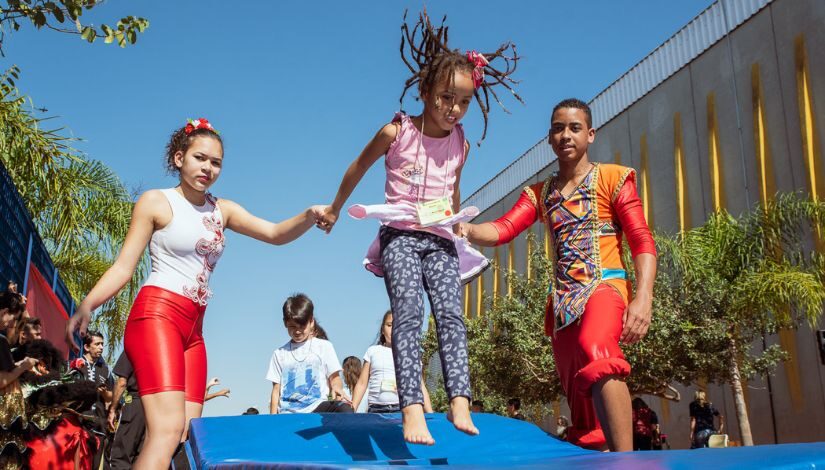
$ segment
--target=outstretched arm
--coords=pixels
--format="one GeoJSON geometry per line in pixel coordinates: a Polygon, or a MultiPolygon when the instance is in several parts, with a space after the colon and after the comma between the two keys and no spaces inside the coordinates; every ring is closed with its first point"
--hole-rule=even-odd
{"type": "Polygon", "coordinates": [[[462,233],[472,243],[484,246],[494,246],[507,243],[514,239],[518,234],[525,230],[538,219],[538,211],[528,191],[533,191],[528,188],[522,194],[518,201],[506,214],[495,221],[478,224],[462,224],[462,233]]]}
{"type": "Polygon", "coordinates": [[[293,217],[278,223],[271,222],[252,215],[241,206],[233,201],[222,199],[218,203],[226,219],[226,227],[234,231],[258,240],[275,245],[283,245],[295,240],[302,235],[313,226],[322,214],[323,206],[313,206],[293,217]]]}
{"type": "Polygon", "coordinates": [[[66,326],[66,342],[74,351],[79,351],[79,347],[74,341],[74,331],[78,329],[81,335],[85,334],[89,322],[91,318],[91,312],[116,295],[131,278],[142,255],[152,236],[159,207],[169,207],[165,197],[160,191],[152,190],[145,193],[140,197],[134,207],[129,229],[120,252],[115,262],[102,276],[80,304],[66,326]]]}
{"type": "Polygon", "coordinates": [[[335,198],[331,205],[326,207],[319,227],[329,233],[336,222],[344,205],[354,189],[368,170],[382,155],[386,154],[399,132],[398,124],[390,123],[380,129],[358,156],[347,169],[342,180],[335,198]]]}

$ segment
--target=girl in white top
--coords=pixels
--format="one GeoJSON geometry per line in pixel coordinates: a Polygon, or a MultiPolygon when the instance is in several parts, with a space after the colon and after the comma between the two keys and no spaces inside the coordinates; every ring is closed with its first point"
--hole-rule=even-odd
{"type": "MultiPolygon", "coordinates": [[[[353,392],[353,408],[357,410],[367,391],[368,413],[391,413],[400,411],[396,382],[395,370],[391,345],[393,320],[391,311],[387,311],[383,317],[379,331],[377,344],[370,346],[365,353],[360,376],[353,392]]],[[[429,413],[433,412],[429,396],[424,380],[422,380],[422,391],[424,395],[424,412],[429,413]]]]}
{"type": "Polygon", "coordinates": [[[237,203],[212,196],[208,191],[220,175],[224,156],[222,139],[206,119],[198,119],[175,131],[167,145],[166,164],[171,173],[177,173],[179,184],[174,189],[146,191],[134,206],[130,227],[118,257],[81,303],[66,326],[66,341],[73,349],[79,350],[73,339],[75,329],[85,335],[92,311],[115,296],[131,278],[144,251],[149,244],[152,272],[136,298],[128,319],[124,336],[125,350],[134,367],[146,416],[147,431],[143,449],[134,465],[135,469],[167,469],[179,443],[185,435],[189,419],[201,416],[206,382],[206,353],[201,331],[204,311],[210,297],[209,278],[224,248],[224,227],[274,245],[289,243],[305,233],[321,217],[321,207],[314,206],[278,224],[253,216],[237,203]]]}

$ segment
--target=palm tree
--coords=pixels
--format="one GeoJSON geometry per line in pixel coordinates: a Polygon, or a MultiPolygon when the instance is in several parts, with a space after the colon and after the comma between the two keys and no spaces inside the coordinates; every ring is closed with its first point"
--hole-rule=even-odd
{"type": "MultiPolygon", "coordinates": [[[[48,120],[33,116],[27,99],[13,87],[13,79],[18,75],[15,67],[0,78],[0,156],[21,195],[58,270],[74,298],[79,298],[86,294],[113,262],[127,232],[133,204],[131,196],[114,172],[99,161],[92,160],[72,148],[71,144],[75,139],[62,136],[61,129],[47,130],[42,127],[48,120]]],[[[122,338],[123,330],[130,305],[147,271],[148,259],[145,255],[128,286],[113,299],[102,306],[96,318],[96,326],[107,333],[109,347],[112,352],[122,338]]]]}
{"type": "MultiPolygon", "coordinates": [[[[707,371],[709,379],[732,384],[741,437],[744,445],[753,445],[742,385],[743,379],[752,374],[754,358],[749,356],[749,345],[755,340],[780,329],[793,327],[804,321],[814,327],[820,318],[825,297],[825,263],[815,248],[813,237],[825,228],[825,201],[813,201],[795,193],[783,195],[736,218],[723,210],[712,215],[703,226],[683,232],[664,244],[666,258],[670,263],[669,269],[684,280],[684,296],[702,296],[703,302],[694,303],[721,323],[727,338],[727,348],[716,358],[721,369],[707,371]]],[[[772,353],[778,352],[778,347],[774,347],[772,353]]]]}

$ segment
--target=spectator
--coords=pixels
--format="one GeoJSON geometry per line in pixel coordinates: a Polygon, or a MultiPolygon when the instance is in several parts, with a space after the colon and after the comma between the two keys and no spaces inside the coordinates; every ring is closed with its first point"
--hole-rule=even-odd
{"type": "Polygon", "coordinates": [[[349,356],[344,359],[342,367],[342,374],[344,389],[345,393],[351,397],[352,397],[357,383],[362,370],[362,362],[357,356],[349,356]]]}
{"type": "Polygon", "coordinates": [[[341,367],[333,346],[329,341],[319,338],[316,333],[317,324],[314,317],[314,307],[311,300],[305,294],[297,294],[288,298],[283,306],[283,321],[291,340],[273,352],[266,378],[273,383],[269,413],[353,412],[348,396],[344,394],[340,375],[341,367]],[[331,392],[333,400],[327,400],[331,392]]]}
{"type": "Polygon", "coordinates": [[[125,352],[120,356],[113,369],[113,373],[117,378],[114,387],[113,395],[108,414],[108,428],[115,433],[111,439],[110,451],[107,468],[112,470],[131,469],[143,444],[146,423],[143,407],[141,402],[136,378],[132,364],[125,352]],[[120,418],[116,425],[117,412],[120,408],[120,418]]]}
{"type": "Polygon", "coordinates": [[[526,417],[520,412],[520,398],[512,398],[508,400],[507,408],[507,412],[510,417],[519,420],[525,421],[526,417]]]}
{"type": "MultiPolygon", "coordinates": [[[[23,395],[19,385],[19,377],[25,372],[31,370],[36,373],[37,359],[27,357],[16,363],[12,357],[11,349],[8,339],[5,335],[0,334],[0,425],[3,429],[9,430],[22,414],[25,408],[23,395]]],[[[12,292],[1,292],[0,297],[0,330],[7,332],[21,317],[25,309],[25,303],[22,295],[12,292]]],[[[0,430],[0,437],[4,439],[0,444],[0,467],[4,468],[8,467],[15,468],[22,464],[22,456],[20,451],[15,445],[7,445],[5,433],[0,430]]]]}
{"type": "Polygon", "coordinates": [[[556,422],[557,426],[556,429],[556,433],[558,438],[563,441],[567,441],[568,429],[570,425],[569,419],[565,416],[559,416],[556,422]]]}
{"type": "MultiPolygon", "coordinates": [[[[368,413],[393,413],[401,411],[399,398],[396,383],[396,372],[393,355],[392,341],[393,316],[391,311],[387,311],[383,316],[377,337],[376,343],[368,348],[364,355],[364,362],[353,393],[353,406],[358,410],[366,406],[368,413]]],[[[423,409],[425,413],[432,413],[433,411],[425,381],[422,375],[421,386],[423,401],[423,409]]]]}
{"type": "Polygon", "coordinates": [[[476,413],[483,413],[484,411],[484,404],[482,400],[473,400],[471,406],[471,412],[476,413]]]}
{"type": "Polygon", "coordinates": [[[39,318],[29,317],[24,322],[20,332],[19,344],[22,345],[34,340],[38,340],[42,339],[42,323],[39,318]]]}
{"type": "Polygon", "coordinates": [[[258,409],[254,407],[251,407],[247,409],[242,415],[257,415],[259,414],[259,410],[258,409]]]}
{"type": "Polygon", "coordinates": [[[659,426],[657,414],[639,397],[635,397],[632,401],[633,437],[633,450],[652,450],[653,442],[659,442],[659,426]]]}
{"type": "MultiPolygon", "coordinates": [[[[84,414],[93,420],[92,430],[102,441],[108,433],[108,403],[112,401],[112,394],[113,382],[108,365],[103,358],[104,338],[100,332],[90,330],[83,338],[83,356],[71,362],[70,365],[81,372],[86,379],[95,383],[98,390],[98,400],[90,410],[84,414]]],[[[95,455],[95,469],[99,463],[103,456],[104,450],[101,444],[95,455]]]]}
{"type": "Polygon", "coordinates": [[[699,390],[694,393],[694,401],[690,403],[689,407],[690,423],[690,441],[691,449],[697,448],[708,447],[708,439],[713,434],[723,432],[724,426],[724,416],[719,413],[706,398],[706,392],[699,390]],[[719,421],[719,428],[714,427],[714,417],[718,417],[719,421]]]}

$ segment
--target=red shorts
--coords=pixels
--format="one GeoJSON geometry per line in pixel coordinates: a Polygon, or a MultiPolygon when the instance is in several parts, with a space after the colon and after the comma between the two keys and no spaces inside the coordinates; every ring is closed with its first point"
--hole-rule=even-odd
{"type": "Polygon", "coordinates": [[[554,356],[558,373],[571,410],[571,425],[568,431],[568,441],[582,447],[599,449],[604,446],[606,441],[596,414],[591,395],[593,385],[608,376],[626,377],[630,372],[630,365],[626,360],[618,344],[622,329],[622,318],[626,305],[622,296],[609,284],[601,284],[589,298],[582,317],[573,324],[556,332],[553,341],[554,356]]]}
{"type": "Polygon", "coordinates": [[[155,286],[143,286],[135,300],[125,327],[124,340],[125,350],[135,372],[141,396],[170,391],[185,391],[185,401],[203,404],[206,385],[207,361],[205,345],[202,334],[202,325],[206,307],[198,305],[186,297],[155,286]]]}

